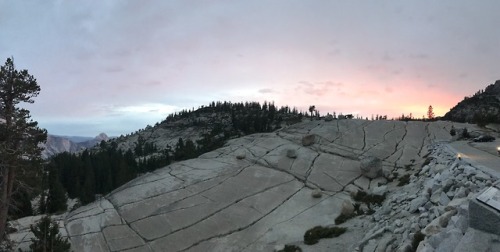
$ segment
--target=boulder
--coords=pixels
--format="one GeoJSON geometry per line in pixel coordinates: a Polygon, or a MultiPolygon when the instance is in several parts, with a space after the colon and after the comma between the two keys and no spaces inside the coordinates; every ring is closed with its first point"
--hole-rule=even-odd
{"type": "Polygon", "coordinates": [[[240,160],[245,159],[246,155],[246,153],[242,151],[243,152],[240,152],[236,154],[236,158],[240,160]]]}
{"type": "Polygon", "coordinates": [[[428,201],[426,197],[422,196],[421,196],[414,199],[410,202],[410,206],[408,211],[411,213],[413,213],[415,212],[428,201]]]}
{"type": "Polygon", "coordinates": [[[361,176],[359,178],[354,181],[354,185],[358,186],[360,188],[365,191],[367,191],[369,189],[370,181],[368,178],[361,176]]]}
{"type": "Polygon", "coordinates": [[[441,232],[442,228],[445,228],[453,215],[454,215],[458,212],[454,210],[446,212],[429,223],[422,231],[422,233],[428,236],[437,234],[441,232]]]}
{"type": "Polygon", "coordinates": [[[295,149],[288,149],[286,153],[287,157],[291,158],[295,158],[297,157],[297,153],[295,149]]]}
{"type": "Polygon", "coordinates": [[[315,189],[311,194],[312,197],[315,198],[320,198],[322,197],[322,193],[320,189],[315,189]]]}
{"type": "Polygon", "coordinates": [[[447,195],[446,193],[442,192],[441,191],[440,199],[439,201],[440,205],[445,206],[447,206],[450,201],[450,199],[447,195]]]}
{"type": "Polygon", "coordinates": [[[436,251],[451,252],[455,251],[455,247],[459,244],[463,236],[463,234],[460,230],[454,229],[447,231],[444,235],[443,239],[439,244],[436,249],[436,251]]]}
{"type": "Polygon", "coordinates": [[[382,162],[379,158],[371,156],[362,159],[360,163],[360,167],[362,175],[368,178],[373,179],[378,177],[382,175],[382,162]]]}
{"type": "Polygon", "coordinates": [[[315,140],[315,135],[313,134],[307,134],[309,135],[305,135],[302,139],[302,145],[305,146],[309,146],[313,144],[314,144],[315,140]]]}
{"type": "Polygon", "coordinates": [[[500,235],[500,214],[497,210],[492,207],[481,202],[476,199],[469,200],[469,226],[478,230],[498,235],[500,235]]]}
{"type": "Polygon", "coordinates": [[[382,196],[386,194],[387,190],[387,186],[385,185],[381,186],[379,186],[372,189],[372,195],[382,196]]]}
{"type": "Polygon", "coordinates": [[[356,186],[352,184],[348,184],[344,189],[344,192],[348,192],[351,196],[352,197],[353,197],[360,191],[359,187],[356,186]]]}
{"type": "Polygon", "coordinates": [[[349,216],[353,214],[355,209],[353,203],[349,200],[344,200],[342,204],[341,211],[341,215],[349,216]]]}

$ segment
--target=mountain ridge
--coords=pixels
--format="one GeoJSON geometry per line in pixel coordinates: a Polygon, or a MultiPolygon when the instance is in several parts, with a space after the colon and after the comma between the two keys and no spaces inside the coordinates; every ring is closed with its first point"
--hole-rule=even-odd
{"type": "Polygon", "coordinates": [[[104,133],[100,133],[100,134],[93,138],[89,137],[71,136],[63,136],[48,134],[47,137],[47,141],[42,145],[43,149],[42,154],[42,158],[46,159],[63,152],[75,153],[94,146],[102,141],[108,141],[109,137],[104,133]],[[73,139],[78,139],[76,141],[73,139]]]}
{"type": "Polygon", "coordinates": [[[451,109],[444,115],[443,119],[460,122],[476,123],[480,125],[484,125],[488,123],[500,123],[500,80],[498,80],[494,83],[489,85],[483,90],[478,91],[472,96],[466,97],[451,109]]]}

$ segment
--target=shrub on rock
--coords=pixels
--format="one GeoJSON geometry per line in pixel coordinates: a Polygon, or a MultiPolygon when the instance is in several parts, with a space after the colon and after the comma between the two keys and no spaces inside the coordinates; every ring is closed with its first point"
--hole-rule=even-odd
{"type": "Polygon", "coordinates": [[[302,250],[299,246],[293,245],[284,245],[283,248],[279,249],[275,249],[275,252],[302,252],[302,250]]]}
{"type": "Polygon", "coordinates": [[[312,245],[317,243],[320,239],[337,237],[344,233],[347,229],[348,228],[342,227],[329,227],[317,226],[313,228],[306,231],[304,235],[304,243],[308,245],[312,245]]]}

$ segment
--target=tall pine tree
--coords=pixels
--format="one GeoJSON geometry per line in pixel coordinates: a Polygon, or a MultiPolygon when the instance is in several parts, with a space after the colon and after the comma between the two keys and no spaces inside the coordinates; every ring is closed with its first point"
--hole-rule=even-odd
{"type": "Polygon", "coordinates": [[[29,74],[27,70],[16,70],[14,64],[13,59],[8,58],[4,66],[0,67],[0,241],[4,241],[9,208],[11,203],[11,198],[15,190],[16,175],[26,169],[34,169],[39,167],[41,163],[41,147],[38,145],[46,140],[46,131],[39,128],[37,122],[32,120],[28,110],[19,107],[19,103],[34,103],[33,98],[39,94],[40,88],[33,76],[29,74]]]}

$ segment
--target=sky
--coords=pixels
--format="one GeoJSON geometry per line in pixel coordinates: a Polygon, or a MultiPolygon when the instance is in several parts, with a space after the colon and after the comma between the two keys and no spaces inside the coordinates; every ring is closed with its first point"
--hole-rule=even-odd
{"type": "Polygon", "coordinates": [[[370,118],[372,114],[388,115],[389,118],[411,113],[422,118],[431,104],[436,115],[443,115],[458,102],[499,79],[500,35],[498,31],[500,0],[439,0],[364,1],[354,0],[310,1],[284,0],[262,1],[169,0],[129,1],[124,0],[90,1],[18,1],[0,0],[0,58],[2,66],[8,57],[13,57],[17,69],[26,69],[37,78],[41,91],[34,104],[26,105],[35,120],[51,134],[64,135],[95,136],[102,131],[113,137],[132,132],[165,119],[168,114],[185,109],[197,108],[213,101],[274,101],[277,106],[287,105],[306,111],[313,104],[322,113],[352,114],[370,118]]]}

